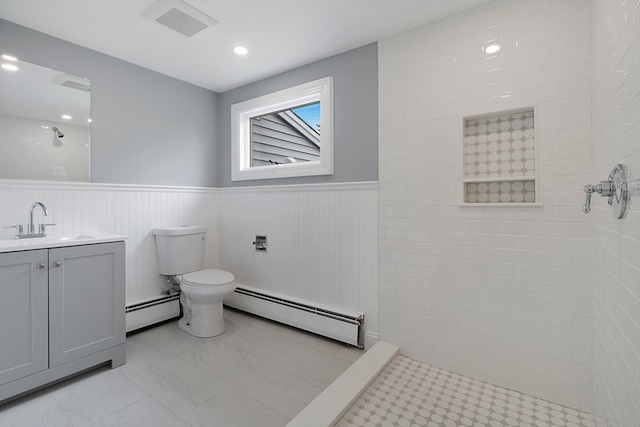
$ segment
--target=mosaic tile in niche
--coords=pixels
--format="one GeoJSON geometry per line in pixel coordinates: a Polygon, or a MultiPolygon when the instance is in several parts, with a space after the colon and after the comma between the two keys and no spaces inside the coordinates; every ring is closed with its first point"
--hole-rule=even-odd
{"type": "Polygon", "coordinates": [[[530,110],[501,114],[496,114],[465,120],[464,125],[465,130],[463,160],[464,193],[463,198],[464,203],[494,203],[498,204],[511,203],[536,203],[534,111],[530,110]]]}
{"type": "Polygon", "coordinates": [[[503,115],[497,115],[484,118],[467,120],[465,124],[465,179],[508,177],[534,176],[535,167],[533,111],[528,111],[503,115]]]}
{"type": "Polygon", "coordinates": [[[535,202],[535,182],[531,180],[523,181],[487,182],[465,184],[465,201],[469,203],[512,203],[535,202]]]}

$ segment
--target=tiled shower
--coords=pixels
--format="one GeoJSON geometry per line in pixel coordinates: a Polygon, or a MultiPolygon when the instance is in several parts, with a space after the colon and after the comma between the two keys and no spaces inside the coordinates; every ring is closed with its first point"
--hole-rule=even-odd
{"type": "MultiPolygon", "coordinates": [[[[208,223],[214,241],[208,249],[211,266],[246,265],[257,260],[256,269],[246,272],[246,280],[257,280],[266,273],[272,290],[287,290],[283,279],[293,270],[299,283],[305,283],[304,270],[298,264],[283,272],[252,250],[251,235],[266,233],[273,245],[287,241],[282,263],[291,263],[291,257],[318,256],[311,287],[297,296],[327,298],[326,302],[357,301],[370,318],[368,336],[400,345],[405,355],[448,371],[606,417],[611,425],[640,426],[640,216],[637,202],[632,203],[624,221],[614,219],[605,200],[594,196],[592,213],[582,214],[583,186],[605,179],[615,163],[626,163],[633,173],[640,173],[639,121],[640,111],[640,25],[638,0],[496,0],[465,13],[381,40],[378,45],[379,71],[379,182],[331,185],[249,189],[183,188],[95,184],[35,184],[28,182],[3,182],[2,225],[22,222],[25,208],[34,200],[49,199],[61,234],[97,230],[129,235],[127,283],[145,284],[128,289],[127,302],[138,302],[148,289],[159,290],[151,228],[186,223],[208,223]],[[488,118],[512,123],[523,118],[512,116],[533,110],[535,142],[518,134],[532,128],[524,124],[511,132],[511,147],[486,152],[511,153],[511,169],[520,160],[525,181],[514,175],[502,181],[468,182],[496,177],[465,176],[465,122],[488,118]],[[324,269],[354,282],[333,280],[329,288],[316,280],[324,269]],[[266,217],[247,214],[254,196],[259,198],[266,217]],[[352,232],[353,241],[336,250],[339,230],[352,232]],[[501,51],[486,55],[486,46],[499,43],[501,51]],[[301,211],[314,221],[290,220],[301,211]],[[465,198],[465,185],[472,188],[476,201],[465,198]],[[534,173],[525,167],[526,160],[534,160],[534,173]],[[311,209],[328,205],[327,215],[311,209]]],[[[476,171],[493,163],[475,158],[476,171]]]]}
{"type": "Polygon", "coordinates": [[[590,215],[582,214],[583,186],[605,180],[615,163],[624,163],[637,174],[640,170],[639,96],[640,78],[639,1],[495,1],[468,12],[379,41],[379,164],[380,266],[379,289],[381,339],[399,345],[405,355],[447,370],[589,412],[601,414],[614,425],[640,426],[640,278],[640,212],[634,203],[623,220],[615,220],[604,198],[594,198],[590,215]],[[501,203],[500,183],[479,183],[464,173],[478,173],[478,158],[464,160],[465,118],[487,117],[536,108],[535,203],[501,203]],[[500,44],[499,53],[485,53],[486,46],[500,44]]]}

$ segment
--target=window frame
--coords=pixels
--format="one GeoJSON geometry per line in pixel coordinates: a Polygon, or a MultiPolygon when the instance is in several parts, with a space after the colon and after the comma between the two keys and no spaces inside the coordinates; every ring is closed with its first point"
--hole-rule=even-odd
{"type": "Polygon", "coordinates": [[[231,181],[253,180],[320,175],[332,175],[334,162],[333,111],[333,77],[330,76],[238,103],[231,105],[231,127],[232,158],[231,181]],[[320,159],[303,162],[261,166],[251,166],[251,118],[320,101],[320,159]]]}

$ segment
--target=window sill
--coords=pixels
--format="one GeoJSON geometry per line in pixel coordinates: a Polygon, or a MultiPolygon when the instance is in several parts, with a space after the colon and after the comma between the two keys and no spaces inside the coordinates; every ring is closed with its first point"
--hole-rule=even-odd
{"type": "Polygon", "coordinates": [[[271,166],[257,167],[241,170],[232,170],[232,181],[271,179],[296,177],[305,176],[332,175],[333,171],[331,165],[324,165],[319,162],[306,162],[303,164],[284,164],[271,166]]]}

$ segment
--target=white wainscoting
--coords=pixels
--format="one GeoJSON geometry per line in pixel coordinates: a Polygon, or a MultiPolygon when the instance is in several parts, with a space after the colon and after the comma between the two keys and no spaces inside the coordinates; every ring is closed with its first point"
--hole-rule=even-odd
{"type": "Polygon", "coordinates": [[[228,188],[221,190],[220,238],[221,242],[221,268],[234,274],[238,284],[365,314],[365,345],[370,347],[377,339],[378,327],[377,298],[377,183],[358,183],[228,188]],[[257,235],[267,235],[267,253],[257,252],[252,243],[257,235]]]}
{"type": "MultiPolygon", "coordinates": [[[[219,225],[219,190],[206,188],[97,184],[91,183],[63,183],[31,181],[0,180],[0,226],[29,223],[29,206],[36,201],[44,202],[49,212],[46,223],[56,223],[55,227],[48,227],[48,234],[53,235],[104,232],[128,236],[126,247],[126,263],[127,306],[154,299],[162,293],[164,286],[163,278],[157,272],[154,238],[151,232],[154,228],[192,224],[203,224],[209,227],[206,251],[207,268],[216,268],[219,264],[219,225]]],[[[0,238],[5,239],[11,238],[15,230],[9,229],[0,229],[0,238]]],[[[35,210],[34,223],[42,223],[42,211],[35,210]]]]}
{"type": "MultiPolygon", "coordinates": [[[[154,242],[151,230],[160,227],[188,224],[206,224],[209,228],[206,260],[208,268],[223,268],[233,273],[241,284],[343,309],[365,313],[365,345],[370,347],[377,339],[377,183],[359,183],[238,188],[223,189],[81,183],[61,183],[34,181],[0,180],[0,226],[28,223],[29,206],[36,201],[42,201],[51,212],[46,222],[57,223],[48,231],[51,235],[105,232],[128,236],[126,254],[127,306],[155,299],[164,289],[163,279],[157,272],[154,242]],[[266,234],[268,238],[268,253],[256,253],[252,244],[256,234],[266,234]]],[[[0,228],[0,239],[10,239],[14,230],[0,228]]],[[[36,212],[35,223],[42,222],[42,213],[36,212]]]]}

